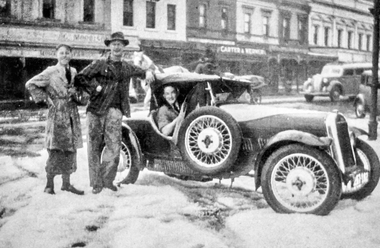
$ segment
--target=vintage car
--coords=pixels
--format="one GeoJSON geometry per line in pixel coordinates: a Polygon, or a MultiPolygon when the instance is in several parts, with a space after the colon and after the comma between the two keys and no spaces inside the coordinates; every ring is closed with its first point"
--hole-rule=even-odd
{"type": "MultiPolygon", "coordinates": [[[[370,110],[370,107],[372,103],[372,99],[371,95],[372,89],[372,71],[368,70],[368,71],[363,72],[361,78],[361,83],[359,89],[359,94],[355,97],[354,102],[354,107],[357,118],[364,118],[366,114],[366,112],[370,110]]],[[[379,115],[380,113],[380,102],[378,99],[377,104],[377,115],[379,115]]],[[[377,92],[378,96],[380,95],[380,91],[378,88],[377,92]]]]}
{"type": "Polygon", "coordinates": [[[321,74],[314,75],[314,76],[306,81],[303,86],[303,93],[305,98],[307,102],[311,102],[315,96],[325,96],[330,97],[330,100],[334,102],[339,100],[341,96],[355,97],[359,91],[360,79],[361,75],[364,71],[372,68],[372,63],[353,63],[339,64],[333,63],[331,64],[326,64],[323,68],[321,74]]]}
{"type": "Polygon", "coordinates": [[[373,149],[358,136],[367,134],[362,130],[349,126],[344,116],[336,111],[332,113],[304,111],[293,109],[277,108],[238,101],[242,93],[250,86],[249,82],[230,79],[212,75],[205,75],[190,73],[180,74],[156,74],[156,80],[152,85],[151,115],[125,119],[123,126],[122,148],[117,177],[114,183],[119,184],[134,183],[138,178],[139,172],[144,169],[162,172],[169,176],[184,180],[208,181],[214,179],[234,179],[254,171],[254,181],[256,189],[261,187],[265,199],[277,213],[307,213],[319,215],[326,215],[333,209],[342,197],[360,200],[370,195],[378,183],[380,174],[380,166],[378,157],[373,149]],[[156,111],[162,102],[162,87],[167,84],[174,84],[179,88],[183,102],[179,116],[180,120],[175,128],[173,136],[165,136],[159,130],[155,121],[156,111]]]}

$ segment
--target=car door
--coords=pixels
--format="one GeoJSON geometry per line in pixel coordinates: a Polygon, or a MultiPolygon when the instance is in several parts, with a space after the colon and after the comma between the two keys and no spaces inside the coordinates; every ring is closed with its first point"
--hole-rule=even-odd
{"type": "Polygon", "coordinates": [[[345,68],[343,72],[343,74],[339,81],[342,83],[343,91],[345,95],[349,95],[353,94],[354,90],[355,77],[354,70],[355,69],[349,68],[345,68]]]}

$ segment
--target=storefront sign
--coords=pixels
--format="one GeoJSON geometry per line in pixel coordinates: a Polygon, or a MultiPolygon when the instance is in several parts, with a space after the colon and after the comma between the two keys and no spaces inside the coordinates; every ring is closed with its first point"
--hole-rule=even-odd
{"type": "Polygon", "coordinates": [[[67,31],[55,30],[44,30],[24,28],[6,27],[0,27],[0,39],[4,41],[21,42],[51,43],[57,44],[58,43],[68,43],[73,45],[86,46],[88,45],[104,47],[104,43],[105,35],[101,34],[94,34],[71,32],[67,31]]]}
{"type": "Polygon", "coordinates": [[[231,53],[238,54],[255,55],[266,55],[266,51],[262,49],[258,49],[245,47],[229,46],[222,46],[218,48],[218,51],[221,53],[231,53]]]}

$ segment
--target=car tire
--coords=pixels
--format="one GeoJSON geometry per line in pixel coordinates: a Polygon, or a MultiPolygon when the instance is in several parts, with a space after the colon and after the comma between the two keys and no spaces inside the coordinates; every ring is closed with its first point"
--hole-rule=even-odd
{"type": "Polygon", "coordinates": [[[376,187],[379,181],[380,175],[380,164],[379,159],[376,153],[372,147],[365,142],[359,139],[356,139],[356,146],[358,157],[358,164],[362,166],[369,171],[369,179],[368,183],[358,190],[354,192],[350,193],[343,193],[342,198],[348,198],[357,200],[361,200],[365,198],[371,194],[376,187]]]}
{"type": "Polygon", "coordinates": [[[306,102],[312,102],[313,101],[314,97],[313,95],[304,95],[306,102]]]}
{"type": "Polygon", "coordinates": [[[185,118],[180,128],[178,136],[178,144],[182,157],[190,168],[205,175],[214,175],[225,171],[233,165],[237,158],[240,149],[242,138],[240,127],[234,118],[226,112],[216,107],[206,106],[195,110],[185,118]]]}
{"type": "MultiPolygon", "coordinates": [[[[121,146],[119,164],[118,163],[117,173],[115,179],[113,183],[116,185],[125,184],[134,184],[137,180],[140,172],[137,166],[136,156],[136,152],[133,148],[128,138],[123,137],[121,146]]],[[[104,151],[104,147],[102,150],[100,161],[102,164],[102,159],[104,151]]]]}
{"type": "Polygon", "coordinates": [[[340,97],[342,93],[339,87],[337,86],[333,86],[333,87],[330,92],[330,99],[332,102],[336,102],[340,100],[340,97]]]}
{"type": "Polygon", "coordinates": [[[365,110],[365,106],[363,102],[360,100],[359,100],[355,102],[354,106],[355,110],[355,114],[357,118],[364,118],[366,114],[365,110]]]}
{"type": "Polygon", "coordinates": [[[266,200],[273,210],[279,213],[300,213],[322,215],[327,215],[336,205],[341,197],[342,187],[340,172],[332,158],[326,153],[316,148],[298,144],[292,144],[280,148],[271,154],[265,162],[261,176],[262,188],[263,194],[266,200]]]}

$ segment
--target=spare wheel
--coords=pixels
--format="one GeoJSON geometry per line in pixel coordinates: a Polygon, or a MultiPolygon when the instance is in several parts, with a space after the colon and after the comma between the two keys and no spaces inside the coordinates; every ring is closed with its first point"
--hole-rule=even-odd
{"type": "Polygon", "coordinates": [[[240,149],[242,137],[240,128],[237,122],[230,114],[216,107],[207,106],[196,109],[185,118],[180,128],[178,138],[178,144],[182,157],[190,168],[207,175],[213,175],[225,171],[233,165],[237,158],[240,149]]]}

